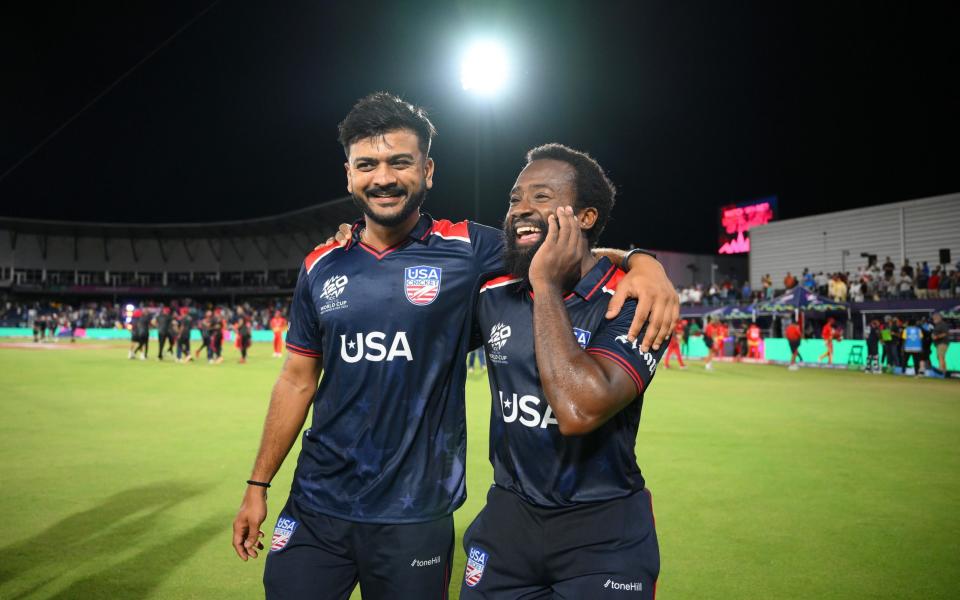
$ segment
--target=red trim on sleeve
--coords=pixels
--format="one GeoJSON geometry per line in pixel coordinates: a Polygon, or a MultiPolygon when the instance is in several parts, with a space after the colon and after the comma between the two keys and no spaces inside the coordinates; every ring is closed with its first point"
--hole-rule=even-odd
{"type": "Polygon", "coordinates": [[[305,356],[313,358],[319,358],[322,356],[320,353],[310,349],[300,347],[293,344],[289,342],[286,342],[286,346],[289,351],[299,355],[305,356]]]}
{"type": "Polygon", "coordinates": [[[305,259],[304,264],[308,274],[320,259],[321,259],[332,251],[340,246],[339,242],[335,241],[327,244],[318,245],[313,251],[309,253],[305,259]]]}
{"type": "Polygon", "coordinates": [[[512,275],[504,275],[489,280],[483,284],[480,289],[480,293],[490,288],[498,287],[512,283],[521,281],[521,278],[518,278],[512,275]]]}
{"type": "MultiPolygon", "coordinates": [[[[614,265],[611,266],[604,274],[597,283],[585,297],[585,299],[589,300],[596,290],[601,287],[613,271],[618,268],[614,265]]],[[[614,290],[615,288],[609,288],[614,290]]]]}
{"type": "Polygon", "coordinates": [[[467,220],[455,223],[448,220],[435,220],[426,235],[437,235],[445,239],[456,239],[470,243],[469,229],[467,220]]]}
{"type": "Polygon", "coordinates": [[[624,369],[634,382],[637,388],[638,394],[643,393],[644,385],[639,373],[635,370],[633,366],[622,357],[604,348],[588,348],[586,351],[587,353],[602,357],[612,361],[624,369]]]}

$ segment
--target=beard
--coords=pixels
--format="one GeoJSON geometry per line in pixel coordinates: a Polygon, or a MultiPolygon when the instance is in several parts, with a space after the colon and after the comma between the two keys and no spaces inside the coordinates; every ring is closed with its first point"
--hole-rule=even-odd
{"type": "Polygon", "coordinates": [[[365,216],[378,225],[385,227],[394,227],[401,224],[421,207],[426,198],[427,190],[426,185],[422,182],[419,191],[408,195],[406,190],[399,186],[388,188],[374,188],[366,192],[383,192],[391,196],[398,192],[407,194],[398,213],[387,215],[377,214],[366,198],[357,194],[351,195],[354,204],[362,211],[365,216]]]}
{"type": "Polygon", "coordinates": [[[535,254],[544,243],[548,227],[546,222],[539,219],[524,219],[524,223],[537,226],[542,232],[540,239],[532,245],[526,246],[518,246],[514,224],[505,222],[504,227],[505,242],[503,258],[506,269],[513,275],[529,281],[529,269],[535,254]]]}

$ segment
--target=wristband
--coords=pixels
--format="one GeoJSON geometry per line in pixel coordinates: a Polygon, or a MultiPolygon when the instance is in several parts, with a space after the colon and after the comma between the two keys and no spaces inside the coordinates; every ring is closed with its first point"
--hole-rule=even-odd
{"type": "Polygon", "coordinates": [[[622,265],[625,270],[629,270],[629,261],[631,257],[635,254],[644,254],[649,256],[656,260],[658,256],[652,251],[640,248],[633,248],[627,252],[624,256],[622,260],[622,265]]]}
{"type": "Polygon", "coordinates": [[[251,485],[266,488],[270,488],[271,484],[269,483],[252,480],[248,480],[245,482],[249,485],[251,485]]]}

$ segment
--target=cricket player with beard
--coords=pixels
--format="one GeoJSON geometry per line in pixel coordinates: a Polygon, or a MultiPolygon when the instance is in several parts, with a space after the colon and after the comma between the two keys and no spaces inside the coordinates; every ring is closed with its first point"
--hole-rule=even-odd
{"type": "MultiPolygon", "coordinates": [[[[322,244],[306,257],[293,296],[287,342],[288,355],[273,390],[257,457],[234,527],[233,547],[243,561],[257,556],[267,511],[266,490],[301,430],[312,405],[312,423],[304,433],[292,489],[273,530],[263,578],[267,598],[347,599],[358,582],[365,599],[447,598],[454,533],[452,514],[465,500],[466,433],[464,387],[474,304],[480,283],[502,269],[502,232],[474,223],[437,220],[420,211],[435,170],[429,151],[434,129],[424,111],[384,92],[361,99],[340,125],[340,140],[346,153],[347,188],[363,213],[345,242],[322,244]]],[[[643,343],[659,345],[677,320],[677,295],[658,262],[646,255],[633,257],[622,296],[641,298],[646,308],[633,333],[637,333],[648,314],[651,330],[643,343]]]]}
{"type": "Polygon", "coordinates": [[[532,149],[513,189],[504,226],[506,241],[505,261],[510,275],[490,279],[481,287],[477,310],[478,326],[485,335],[492,400],[489,448],[495,476],[485,506],[463,536],[467,560],[461,591],[461,599],[540,598],[592,599],[605,598],[653,598],[660,564],[651,497],[634,455],[643,399],[663,350],[645,352],[627,337],[636,303],[628,301],[614,320],[606,319],[608,303],[625,274],[607,259],[591,253],[613,207],[615,190],[598,163],[586,154],[555,143],[532,149]]]}

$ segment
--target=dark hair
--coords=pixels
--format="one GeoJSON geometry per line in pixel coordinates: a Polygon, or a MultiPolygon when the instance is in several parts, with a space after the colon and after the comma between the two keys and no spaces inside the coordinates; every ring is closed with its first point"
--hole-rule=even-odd
{"type": "Polygon", "coordinates": [[[575,210],[591,207],[597,210],[597,219],[593,227],[585,233],[591,247],[595,245],[607,222],[615,202],[616,189],[596,160],[588,154],[557,143],[549,143],[529,150],[526,156],[527,164],[537,160],[559,160],[572,166],[575,172],[576,198],[575,210]]]}
{"type": "Polygon", "coordinates": [[[425,159],[428,156],[433,136],[436,135],[436,129],[427,117],[426,110],[405,101],[399,97],[386,92],[375,92],[359,100],[338,127],[339,134],[338,138],[344,149],[345,154],[349,157],[349,146],[360,139],[384,135],[389,132],[404,129],[412,130],[418,136],[418,146],[425,159]]]}

